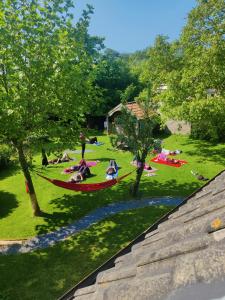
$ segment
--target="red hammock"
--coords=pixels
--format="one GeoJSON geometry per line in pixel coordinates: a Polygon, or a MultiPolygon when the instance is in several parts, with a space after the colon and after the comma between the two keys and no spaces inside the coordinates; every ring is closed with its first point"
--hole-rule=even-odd
{"type": "Polygon", "coordinates": [[[98,183],[82,184],[75,183],[62,181],[61,180],[51,179],[48,178],[42,175],[38,174],[37,175],[45,179],[55,185],[66,189],[77,191],[82,191],[87,192],[96,191],[110,187],[114,185],[120,181],[124,178],[131,174],[134,171],[130,172],[129,173],[115,179],[110,180],[103,182],[98,183]]]}

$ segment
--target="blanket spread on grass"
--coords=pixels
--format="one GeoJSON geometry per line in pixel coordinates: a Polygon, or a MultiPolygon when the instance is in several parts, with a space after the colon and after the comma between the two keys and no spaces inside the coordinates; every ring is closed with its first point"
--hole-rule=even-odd
{"type": "Polygon", "coordinates": [[[187,164],[187,161],[183,160],[176,160],[179,162],[175,163],[169,162],[165,160],[160,160],[156,157],[153,158],[149,161],[154,162],[160,164],[162,164],[178,168],[182,166],[183,164],[187,164]]]}

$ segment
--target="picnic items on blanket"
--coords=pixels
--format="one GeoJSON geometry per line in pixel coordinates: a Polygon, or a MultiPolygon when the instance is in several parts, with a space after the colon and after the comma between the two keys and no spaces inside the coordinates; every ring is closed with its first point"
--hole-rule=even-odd
{"type": "Polygon", "coordinates": [[[103,182],[98,183],[82,184],[79,183],[67,182],[55,179],[51,179],[46,177],[42,175],[37,173],[37,175],[48,181],[53,184],[59,187],[71,190],[78,191],[89,192],[96,191],[111,187],[112,186],[116,184],[126,177],[130,175],[131,173],[135,171],[135,170],[132,171],[120,177],[110,180],[103,182]]]}
{"type": "Polygon", "coordinates": [[[150,161],[160,164],[162,164],[178,168],[182,166],[183,164],[187,164],[187,161],[183,160],[178,160],[167,158],[167,157],[164,153],[160,153],[157,157],[152,158],[150,161]]]}

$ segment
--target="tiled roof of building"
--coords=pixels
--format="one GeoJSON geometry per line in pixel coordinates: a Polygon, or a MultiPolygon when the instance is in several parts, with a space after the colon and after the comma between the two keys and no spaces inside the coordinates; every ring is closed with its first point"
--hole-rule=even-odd
{"type": "Polygon", "coordinates": [[[144,115],[143,111],[140,107],[136,102],[130,102],[132,103],[128,103],[126,106],[138,119],[142,119],[144,115]]]}
{"type": "MultiPolygon", "coordinates": [[[[138,119],[142,119],[144,114],[142,110],[139,105],[135,102],[129,102],[131,103],[127,103],[126,106],[137,118],[138,119]]],[[[110,111],[109,110],[108,116],[112,116],[115,112],[121,111],[121,110],[123,106],[122,104],[119,104],[110,111]]]]}
{"type": "Polygon", "coordinates": [[[221,281],[225,280],[225,231],[224,227],[225,221],[225,170],[201,190],[188,199],[186,203],[173,213],[169,217],[166,221],[160,224],[156,230],[148,233],[143,241],[138,243],[132,247],[132,251],[116,259],[114,267],[98,274],[95,284],[84,288],[79,289],[73,294],[73,299],[78,300],[146,300],[165,299],[169,300],[180,299],[189,299],[196,300],[218,298],[218,292],[220,297],[225,295],[225,284],[221,281]]]}

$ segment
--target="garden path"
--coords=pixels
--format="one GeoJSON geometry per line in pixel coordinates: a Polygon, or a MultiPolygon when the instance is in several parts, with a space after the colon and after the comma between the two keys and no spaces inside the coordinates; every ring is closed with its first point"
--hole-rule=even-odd
{"type": "Polygon", "coordinates": [[[97,209],[92,212],[79,220],[67,226],[62,227],[55,231],[43,235],[37,236],[28,240],[18,241],[12,242],[7,245],[1,245],[0,250],[0,254],[10,254],[25,253],[40,249],[46,248],[53,245],[58,242],[62,241],[68,237],[72,235],[76,234],[94,224],[102,220],[111,215],[113,215],[123,211],[156,205],[171,205],[176,206],[181,203],[182,199],[181,197],[158,197],[156,198],[146,199],[140,200],[136,200],[114,203],[97,209]]]}

